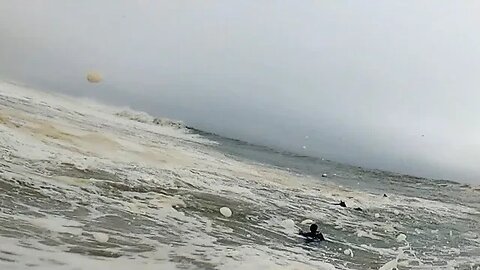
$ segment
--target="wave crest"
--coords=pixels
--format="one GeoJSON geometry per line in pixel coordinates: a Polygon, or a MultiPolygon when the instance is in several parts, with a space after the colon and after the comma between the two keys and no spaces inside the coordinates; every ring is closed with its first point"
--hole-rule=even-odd
{"type": "Polygon", "coordinates": [[[155,117],[145,112],[132,110],[133,109],[128,109],[128,108],[116,113],[114,115],[124,118],[142,123],[151,124],[162,126],[172,127],[178,129],[183,129],[185,128],[185,124],[181,121],[177,120],[172,120],[167,118],[159,117],[155,117]]]}

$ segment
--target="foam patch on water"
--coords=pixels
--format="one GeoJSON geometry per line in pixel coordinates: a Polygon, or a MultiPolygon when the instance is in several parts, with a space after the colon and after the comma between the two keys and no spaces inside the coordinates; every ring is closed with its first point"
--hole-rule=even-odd
{"type": "Polygon", "coordinates": [[[399,234],[396,239],[397,239],[398,242],[402,242],[406,240],[407,238],[405,234],[399,234]]]}
{"type": "Polygon", "coordinates": [[[307,220],[303,220],[301,223],[301,224],[306,225],[310,225],[314,223],[314,221],[310,219],[305,219],[307,220]]]}
{"type": "Polygon", "coordinates": [[[231,212],[230,208],[226,207],[221,207],[223,208],[219,208],[221,209],[219,210],[222,215],[226,217],[227,217],[227,218],[232,216],[232,210],[231,212]]]}
{"type": "Polygon", "coordinates": [[[218,269],[238,269],[242,270],[257,269],[280,269],[284,270],[309,269],[332,270],[336,269],[333,265],[317,261],[312,263],[312,265],[301,262],[294,259],[295,255],[293,256],[287,253],[279,251],[275,251],[272,253],[267,253],[261,249],[246,246],[229,252],[226,262],[218,269]],[[292,257],[292,260],[286,261],[282,259],[283,256],[292,257]]]}
{"type": "Polygon", "coordinates": [[[67,266],[73,269],[107,269],[126,270],[138,268],[140,269],[151,270],[159,269],[174,270],[178,269],[175,264],[166,260],[161,261],[154,260],[147,262],[139,260],[133,260],[129,258],[106,258],[99,260],[93,257],[84,256],[80,254],[66,252],[60,249],[51,247],[27,240],[18,241],[10,238],[0,238],[2,243],[0,250],[8,253],[9,261],[0,260],[0,267],[3,263],[2,269],[25,269],[29,267],[35,266],[35,269],[45,270],[54,269],[63,269],[67,266]]]}
{"type": "Polygon", "coordinates": [[[99,242],[102,243],[108,242],[109,238],[108,234],[103,233],[99,232],[95,233],[93,233],[94,239],[99,242]]]}
{"type": "Polygon", "coordinates": [[[368,232],[361,230],[357,230],[356,236],[357,235],[359,237],[365,237],[370,238],[375,240],[379,240],[383,238],[379,236],[378,236],[371,230],[368,231],[368,232]]]}
{"type": "Polygon", "coordinates": [[[291,219],[285,219],[287,220],[283,220],[281,224],[282,224],[282,225],[285,229],[289,229],[293,230],[295,227],[295,222],[291,219]]]}

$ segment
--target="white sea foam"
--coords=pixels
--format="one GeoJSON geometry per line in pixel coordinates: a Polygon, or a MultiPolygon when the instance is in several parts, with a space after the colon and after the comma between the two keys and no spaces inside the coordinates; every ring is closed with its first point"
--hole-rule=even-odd
{"type": "Polygon", "coordinates": [[[20,193],[7,194],[4,202],[13,202],[18,210],[0,212],[0,222],[16,222],[18,228],[4,228],[0,237],[0,250],[13,252],[17,255],[1,254],[0,267],[7,269],[25,269],[27,264],[38,264],[40,269],[53,269],[63,263],[71,268],[100,269],[171,269],[203,266],[219,269],[329,269],[360,269],[363,262],[388,268],[396,265],[415,263],[419,260],[428,266],[430,257],[442,259],[442,252],[457,259],[452,265],[479,261],[461,254],[457,250],[476,250],[480,241],[476,232],[446,232],[442,235],[441,224],[447,220],[471,218],[479,209],[463,205],[393,194],[381,199],[375,194],[338,185],[333,178],[314,178],[228,157],[209,146],[216,143],[191,133],[179,122],[157,118],[141,112],[99,104],[90,100],[81,100],[56,94],[49,94],[6,83],[0,83],[0,144],[2,169],[0,177],[13,186],[9,191],[24,187],[32,196],[20,199],[20,193]],[[415,241],[415,229],[425,231],[437,230],[438,237],[457,237],[469,243],[464,249],[434,247],[418,260],[415,248],[400,248],[407,240],[395,241],[400,233],[408,234],[408,242],[415,241]],[[297,232],[294,220],[307,226],[313,219],[330,242],[311,248],[292,235],[297,232]],[[227,219],[221,216],[218,209],[226,205],[236,212],[227,219]],[[367,253],[377,260],[366,262],[362,261],[361,253],[367,253]],[[347,202],[346,208],[330,205],[341,199],[347,202]],[[49,210],[40,204],[50,199],[49,210]],[[92,254],[103,256],[105,260],[97,260],[92,254]],[[353,207],[361,207],[364,212],[354,211],[353,207]],[[345,248],[339,254],[337,245],[345,248]]]}
{"type": "Polygon", "coordinates": [[[97,233],[93,233],[93,235],[96,241],[101,242],[99,243],[104,243],[108,241],[109,239],[109,238],[108,234],[103,233],[99,232],[95,232],[97,233]]]}
{"type": "Polygon", "coordinates": [[[223,216],[227,217],[227,218],[232,216],[232,210],[231,212],[230,208],[226,207],[221,207],[219,211],[220,211],[220,212],[223,216]]]}

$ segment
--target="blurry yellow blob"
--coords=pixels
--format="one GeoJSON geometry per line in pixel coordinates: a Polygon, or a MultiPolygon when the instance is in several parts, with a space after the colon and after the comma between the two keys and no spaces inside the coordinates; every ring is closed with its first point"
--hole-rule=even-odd
{"type": "Polygon", "coordinates": [[[97,83],[101,81],[102,79],[102,75],[97,72],[92,71],[88,73],[86,78],[87,78],[88,81],[92,83],[97,83]]]}

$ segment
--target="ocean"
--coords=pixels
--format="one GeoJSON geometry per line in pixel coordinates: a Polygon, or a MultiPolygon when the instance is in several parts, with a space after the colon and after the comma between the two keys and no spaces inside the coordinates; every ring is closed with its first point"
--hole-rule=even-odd
{"type": "Polygon", "coordinates": [[[428,179],[346,165],[324,159],[298,155],[223,137],[187,127],[180,122],[151,116],[134,110],[104,105],[93,101],[44,92],[8,82],[0,82],[0,269],[241,269],[480,269],[480,187],[448,181],[428,179]],[[306,230],[313,221],[328,241],[307,243],[298,233],[299,229],[306,230]],[[334,205],[343,200],[348,207],[334,205]],[[219,210],[227,206],[230,211],[219,210]]]}

